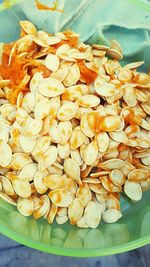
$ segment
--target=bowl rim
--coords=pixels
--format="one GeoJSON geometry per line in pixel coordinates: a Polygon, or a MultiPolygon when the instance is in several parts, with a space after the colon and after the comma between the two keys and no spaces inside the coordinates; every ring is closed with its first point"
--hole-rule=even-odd
{"type": "Polygon", "coordinates": [[[125,252],[150,244],[150,234],[145,236],[126,243],[121,245],[114,246],[109,248],[105,248],[99,249],[100,248],[88,249],[84,249],[69,248],[59,247],[47,244],[44,244],[37,241],[34,241],[20,234],[15,232],[4,226],[0,225],[0,233],[17,242],[28,247],[44,252],[61,256],[78,257],[82,257],[86,258],[90,257],[105,256],[122,253],[125,252]]]}

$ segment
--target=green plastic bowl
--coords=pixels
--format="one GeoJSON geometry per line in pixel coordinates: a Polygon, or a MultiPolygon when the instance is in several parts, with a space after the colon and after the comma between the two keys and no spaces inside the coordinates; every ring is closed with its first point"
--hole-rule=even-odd
{"type": "Polygon", "coordinates": [[[124,252],[137,248],[150,243],[150,229],[149,225],[150,219],[150,195],[147,191],[140,202],[136,203],[130,203],[127,201],[122,199],[123,216],[117,223],[109,224],[101,223],[97,229],[80,229],[67,223],[64,225],[59,225],[54,222],[51,226],[43,219],[35,220],[31,217],[23,217],[15,208],[0,200],[0,232],[14,240],[27,246],[46,252],[60,255],[80,257],[92,257],[108,255],[124,252]]]}
{"type": "MultiPolygon", "coordinates": [[[[137,203],[133,203],[125,198],[121,197],[121,207],[123,214],[122,218],[117,223],[111,224],[101,223],[97,229],[80,229],[67,223],[64,225],[59,225],[55,222],[50,226],[45,219],[35,220],[31,217],[24,217],[18,212],[16,208],[0,200],[0,232],[12,239],[18,242],[33,248],[46,252],[60,255],[80,257],[90,257],[101,256],[125,252],[150,243],[150,192],[145,192],[141,201],[137,203]]],[[[135,29],[135,25],[129,30],[125,28],[121,28],[115,23],[103,28],[97,28],[95,32],[92,33],[92,25],[90,25],[92,35],[87,37],[88,31],[84,36],[85,30],[84,32],[85,23],[82,19],[78,18],[81,22],[82,28],[80,28],[80,23],[76,20],[72,28],[76,30],[77,29],[83,39],[90,43],[94,42],[107,44],[111,38],[118,40],[122,45],[126,55],[125,62],[130,62],[136,60],[145,60],[145,70],[147,70],[150,65],[150,36],[149,38],[150,23],[145,24],[147,28],[146,32],[142,28],[144,24],[142,24],[141,29],[135,29]],[[132,51],[128,49],[132,47],[132,51]]],[[[9,10],[5,10],[0,13],[0,19],[3,20],[5,27],[0,30],[0,41],[10,42],[18,37],[18,32],[19,28],[18,23],[19,18],[25,19],[25,15],[21,11],[20,7],[16,6],[9,10]]],[[[142,23],[139,19],[140,16],[146,20],[149,15],[150,7],[146,2],[142,3],[142,1],[133,1],[115,0],[118,4],[122,3],[128,5],[127,2],[131,2],[132,12],[129,10],[131,14],[137,14],[138,19],[138,23],[142,23]]],[[[27,16],[27,6],[24,4],[23,9],[27,16]]],[[[124,6],[124,12],[126,12],[126,6],[124,6]]],[[[108,6],[108,10],[110,11],[110,6],[108,6]]],[[[105,1],[110,2],[110,0],[105,1]]]]}

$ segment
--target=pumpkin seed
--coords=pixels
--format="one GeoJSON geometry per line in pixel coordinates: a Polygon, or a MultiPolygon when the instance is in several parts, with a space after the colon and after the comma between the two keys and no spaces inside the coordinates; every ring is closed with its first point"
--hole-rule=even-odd
{"type": "Polygon", "coordinates": [[[33,211],[33,201],[31,197],[26,199],[24,198],[19,197],[17,204],[17,208],[20,213],[24,216],[28,216],[32,215],[33,211]]]}
{"type": "Polygon", "coordinates": [[[95,228],[99,225],[101,218],[101,212],[97,204],[94,203],[96,202],[90,201],[86,207],[85,209],[85,213],[84,215],[86,223],[90,226],[88,227],[95,228]]]}
{"type": "Polygon", "coordinates": [[[105,211],[104,211],[102,215],[102,218],[104,222],[109,223],[113,223],[118,221],[122,216],[121,212],[115,209],[109,209],[105,211]]]}
{"type": "Polygon", "coordinates": [[[142,197],[142,190],[140,184],[130,181],[126,181],[124,186],[124,190],[127,196],[131,199],[135,201],[139,201],[142,197]]]}
{"type": "Polygon", "coordinates": [[[68,214],[71,224],[76,224],[80,219],[83,213],[83,207],[82,203],[80,199],[77,198],[73,200],[68,209],[68,214]]]}
{"type": "Polygon", "coordinates": [[[59,207],[68,207],[71,203],[73,199],[72,194],[68,191],[64,189],[54,189],[56,190],[52,190],[51,193],[50,191],[48,195],[51,200],[53,203],[54,204],[59,207]]]}

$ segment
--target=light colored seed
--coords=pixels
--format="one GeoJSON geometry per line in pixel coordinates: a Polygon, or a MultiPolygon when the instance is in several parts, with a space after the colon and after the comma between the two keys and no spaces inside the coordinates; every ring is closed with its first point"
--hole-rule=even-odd
{"type": "Polygon", "coordinates": [[[63,159],[59,158],[59,157],[58,155],[57,160],[53,165],[58,168],[62,170],[63,170],[63,168],[62,163],[63,165],[63,159]],[[59,162],[60,160],[60,164],[59,162]]]}
{"type": "Polygon", "coordinates": [[[106,52],[106,51],[99,50],[97,49],[93,49],[92,52],[94,56],[101,57],[105,56],[106,52]]]}
{"type": "Polygon", "coordinates": [[[116,185],[119,186],[123,185],[125,181],[125,177],[123,173],[122,174],[121,170],[117,169],[115,169],[111,171],[109,175],[110,180],[116,185]]]}
{"type": "MultiPolygon", "coordinates": [[[[87,170],[86,169],[88,168],[86,164],[84,161],[83,164],[81,165],[81,174],[84,173],[84,171],[87,172],[87,170]]],[[[87,177],[87,175],[86,176],[83,176],[83,177],[87,177]]],[[[90,166],[92,168],[92,166],[90,166]]],[[[82,145],[83,146],[83,145],[82,145]]],[[[81,176],[82,177],[82,176],[81,176]]]]}
{"type": "Polygon", "coordinates": [[[10,104],[3,104],[2,106],[1,104],[0,111],[1,115],[2,113],[3,118],[7,119],[7,118],[12,112],[16,111],[16,107],[14,105],[10,104]]]}
{"type": "Polygon", "coordinates": [[[122,53],[119,52],[117,48],[117,51],[115,47],[115,49],[112,48],[107,50],[107,55],[111,56],[113,59],[119,60],[123,59],[123,57],[122,53]]]}
{"type": "Polygon", "coordinates": [[[53,189],[64,188],[65,183],[66,179],[66,177],[64,176],[54,174],[50,174],[52,175],[49,175],[43,178],[43,182],[48,188],[53,189]]]}
{"type": "Polygon", "coordinates": [[[59,80],[52,78],[46,78],[39,84],[39,88],[38,89],[40,93],[44,96],[49,97],[55,97],[61,95],[63,92],[64,94],[65,89],[63,85],[59,80]]]}
{"type": "Polygon", "coordinates": [[[106,206],[108,210],[111,209],[121,210],[120,209],[120,204],[118,199],[111,194],[109,194],[107,199],[106,200],[106,206]]]}
{"type": "Polygon", "coordinates": [[[150,174],[150,170],[138,169],[134,169],[136,170],[132,170],[128,175],[128,180],[130,181],[137,182],[141,182],[147,179],[150,174]]]}
{"type": "Polygon", "coordinates": [[[102,215],[102,218],[104,222],[109,223],[113,223],[118,221],[122,216],[121,212],[115,209],[109,209],[105,211],[104,211],[102,215]]]}
{"type": "Polygon", "coordinates": [[[49,173],[50,174],[54,174],[63,175],[63,173],[62,169],[59,168],[53,165],[51,165],[51,166],[47,168],[47,169],[49,173]]]}
{"type": "Polygon", "coordinates": [[[86,138],[86,137],[82,131],[81,130],[80,126],[78,126],[74,128],[70,139],[70,148],[73,150],[75,150],[83,144],[86,138]]]}
{"type": "Polygon", "coordinates": [[[20,141],[20,145],[24,152],[29,153],[31,153],[33,151],[36,144],[36,140],[29,139],[28,137],[23,134],[20,134],[19,141],[20,141]]]}
{"type": "Polygon", "coordinates": [[[37,219],[43,216],[47,213],[49,212],[50,206],[50,201],[47,195],[44,195],[40,197],[40,200],[42,204],[39,208],[33,211],[33,215],[34,219],[37,219]]]}
{"type": "Polygon", "coordinates": [[[14,191],[11,181],[4,176],[0,176],[0,180],[2,188],[2,191],[8,195],[9,196],[13,196],[14,195],[14,191]]]}
{"type": "Polygon", "coordinates": [[[107,198],[107,194],[100,194],[96,193],[95,196],[96,194],[96,198],[99,203],[104,203],[104,205],[107,198]]]}
{"type": "Polygon", "coordinates": [[[118,142],[117,142],[110,138],[109,141],[109,145],[107,151],[109,153],[115,151],[116,151],[116,148],[118,151],[118,146],[119,146],[118,142]]]}
{"type": "Polygon", "coordinates": [[[39,39],[40,38],[35,36],[32,38],[34,42],[38,45],[42,47],[47,47],[48,46],[47,43],[46,43],[43,41],[39,39]]]}
{"type": "Polygon", "coordinates": [[[42,119],[46,117],[49,113],[50,109],[50,104],[47,100],[43,101],[45,100],[41,101],[40,101],[35,104],[34,113],[36,119],[42,119]]]}
{"type": "Polygon", "coordinates": [[[108,160],[99,164],[99,167],[105,170],[106,170],[121,169],[125,164],[123,160],[117,159],[112,159],[108,160]]]}
{"type": "Polygon", "coordinates": [[[78,149],[74,150],[71,151],[71,156],[72,160],[74,160],[80,167],[82,165],[83,161],[80,155],[80,153],[78,149]]]}
{"type": "Polygon", "coordinates": [[[27,34],[32,34],[30,35],[34,34],[32,35],[36,34],[37,31],[36,30],[35,26],[29,21],[21,21],[19,22],[21,27],[27,34]]]}
{"type": "Polygon", "coordinates": [[[105,194],[103,195],[107,194],[107,190],[100,184],[101,183],[97,184],[92,183],[90,184],[89,185],[90,190],[94,192],[94,193],[101,194],[105,194]]]}
{"type": "Polygon", "coordinates": [[[69,70],[67,75],[63,82],[65,86],[73,86],[71,85],[77,84],[75,83],[79,80],[80,76],[80,72],[79,68],[77,64],[73,64],[73,65],[69,67],[69,70]]]}
{"type": "Polygon", "coordinates": [[[22,168],[18,176],[18,179],[25,181],[32,181],[34,178],[34,176],[37,170],[38,166],[36,163],[32,163],[28,164],[22,168]]]}
{"type": "Polygon", "coordinates": [[[26,199],[24,198],[19,197],[19,198],[17,202],[17,208],[20,213],[24,216],[28,216],[32,215],[33,211],[33,199],[31,197],[26,199]]]}
{"type": "Polygon", "coordinates": [[[61,224],[65,224],[68,220],[69,219],[68,216],[69,215],[59,216],[57,214],[56,218],[56,222],[61,225],[61,224]]]}
{"type": "Polygon", "coordinates": [[[9,131],[10,131],[9,127],[5,126],[0,126],[0,140],[6,143],[8,142],[9,136],[9,131]]]}
{"type": "Polygon", "coordinates": [[[28,115],[28,114],[26,110],[24,108],[20,107],[20,109],[19,107],[16,113],[16,122],[20,125],[22,125],[23,124],[26,119],[27,121],[28,115]]]}
{"type": "Polygon", "coordinates": [[[62,98],[64,100],[68,100],[73,101],[77,100],[82,96],[88,93],[88,86],[83,84],[80,84],[76,85],[66,88],[65,92],[63,93],[62,98]]]}
{"type": "Polygon", "coordinates": [[[36,140],[36,144],[32,152],[33,155],[35,155],[39,156],[46,152],[48,149],[50,145],[50,140],[51,140],[49,136],[42,136],[44,137],[40,137],[36,140]]]}
{"type": "Polygon", "coordinates": [[[148,102],[144,102],[146,103],[141,103],[141,106],[145,112],[149,115],[150,115],[150,106],[148,102]]]}
{"type": "Polygon", "coordinates": [[[105,202],[99,203],[101,202],[97,201],[96,197],[95,200],[93,197],[93,201],[97,204],[95,205],[98,205],[99,211],[100,209],[101,214],[106,210],[106,206],[105,202]]]}
{"type": "Polygon", "coordinates": [[[140,184],[130,181],[126,181],[124,186],[124,190],[127,196],[131,199],[135,201],[139,201],[142,197],[142,190],[140,184]]]}
{"type": "Polygon", "coordinates": [[[88,177],[83,179],[82,178],[82,183],[88,183],[95,184],[99,184],[100,182],[100,180],[95,178],[88,177]]]}
{"type": "Polygon", "coordinates": [[[6,143],[0,140],[0,155],[2,155],[0,158],[0,165],[1,167],[5,167],[9,165],[12,159],[12,151],[9,145],[6,143]]]}
{"type": "Polygon", "coordinates": [[[69,143],[67,143],[64,145],[59,144],[57,145],[58,155],[63,159],[64,159],[68,157],[70,153],[70,150],[69,143]]]}
{"type": "Polygon", "coordinates": [[[98,50],[106,51],[110,48],[108,46],[96,44],[93,44],[92,47],[98,50]]]}
{"type": "Polygon", "coordinates": [[[56,189],[51,191],[50,191],[48,195],[53,203],[54,204],[59,207],[68,207],[71,203],[73,199],[73,198],[72,194],[68,191],[64,189],[56,189]]]}
{"type": "Polygon", "coordinates": [[[86,207],[85,209],[85,213],[84,215],[86,223],[90,226],[88,227],[95,228],[99,225],[101,218],[101,212],[99,207],[95,202],[91,201],[90,201],[86,207]]]}
{"type": "Polygon", "coordinates": [[[46,185],[43,181],[43,180],[44,177],[47,173],[39,171],[37,171],[34,176],[34,184],[36,189],[38,193],[43,194],[47,191],[48,187],[46,185]]]}
{"type": "Polygon", "coordinates": [[[50,126],[49,133],[50,139],[51,137],[51,142],[58,143],[60,143],[60,135],[58,129],[58,127],[56,126],[50,126]]]}
{"type": "Polygon", "coordinates": [[[129,85],[125,85],[124,88],[124,93],[123,98],[125,102],[126,102],[129,107],[135,107],[137,103],[136,95],[136,91],[135,88],[129,85]]]}
{"type": "Polygon", "coordinates": [[[144,61],[139,61],[131,63],[130,63],[124,66],[127,68],[131,69],[132,70],[137,68],[144,64],[144,61]]]}
{"type": "Polygon", "coordinates": [[[71,192],[74,196],[76,192],[78,187],[76,182],[74,181],[76,180],[73,180],[69,178],[70,179],[66,179],[65,184],[65,189],[70,192],[71,192]]]}
{"type": "Polygon", "coordinates": [[[86,223],[85,216],[82,216],[78,222],[77,221],[77,226],[81,228],[89,228],[89,225],[86,223]]]}
{"type": "MultiPolygon", "coordinates": [[[[20,111],[22,107],[23,109],[28,113],[34,110],[34,109],[36,102],[35,94],[32,92],[28,93],[24,96],[24,97],[22,101],[22,106],[21,108],[20,106],[20,111]]],[[[18,110],[17,112],[18,114],[18,118],[19,120],[19,115],[21,115],[21,114],[18,113],[18,110]]],[[[23,111],[22,109],[22,114],[23,116],[23,111]]],[[[24,115],[25,117],[25,113],[24,111],[24,115]]]]}
{"type": "Polygon", "coordinates": [[[86,148],[83,155],[83,159],[87,165],[91,165],[96,159],[98,154],[98,148],[97,141],[95,140],[91,142],[86,148]]]}
{"type": "Polygon", "coordinates": [[[88,114],[87,113],[83,113],[81,117],[81,125],[80,126],[83,133],[88,137],[93,137],[94,136],[94,132],[93,131],[90,127],[88,121],[88,114]]]}
{"type": "Polygon", "coordinates": [[[121,124],[121,120],[119,116],[109,116],[101,120],[101,117],[100,120],[101,122],[100,123],[96,130],[98,133],[99,131],[99,127],[101,130],[102,131],[109,131],[107,132],[116,131],[118,128],[119,130],[119,128],[121,124]]]}
{"type": "Polygon", "coordinates": [[[149,166],[150,166],[150,156],[148,155],[149,156],[142,157],[141,160],[144,165],[149,166]]]}
{"type": "Polygon", "coordinates": [[[81,96],[78,101],[79,101],[79,105],[85,107],[95,107],[99,105],[100,104],[100,100],[99,97],[96,96],[91,94],[86,94],[88,95],[84,94],[86,95],[81,96]]]}
{"type": "Polygon", "coordinates": [[[91,166],[87,166],[86,162],[85,164],[84,162],[81,167],[81,178],[83,178],[87,177],[90,173],[93,167],[91,166]]]}
{"type": "Polygon", "coordinates": [[[86,207],[89,201],[91,200],[92,196],[91,192],[87,184],[85,183],[79,187],[76,194],[76,197],[80,199],[84,207],[86,207]]]}
{"type": "Polygon", "coordinates": [[[68,121],[72,119],[74,117],[78,110],[78,105],[76,103],[70,102],[66,102],[68,103],[64,103],[59,109],[57,113],[57,119],[61,121],[68,121]]]}
{"type": "Polygon", "coordinates": [[[149,156],[150,150],[150,149],[146,149],[145,151],[145,148],[142,152],[141,150],[134,153],[134,158],[141,158],[141,161],[143,157],[145,157],[149,156]]]}
{"type": "Polygon", "coordinates": [[[32,160],[27,154],[23,153],[16,153],[12,155],[11,165],[14,171],[15,170],[20,170],[26,166],[27,165],[33,162],[32,161],[32,160]]]}
{"type": "Polygon", "coordinates": [[[59,207],[58,210],[57,215],[61,217],[62,216],[67,215],[68,211],[68,209],[64,207],[59,207]]]}
{"type": "Polygon", "coordinates": [[[107,150],[109,143],[109,137],[107,133],[106,132],[102,132],[98,134],[97,134],[96,138],[98,146],[100,152],[105,152],[107,150]]]}
{"type": "Polygon", "coordinates": [[[147,120],[142,119],[141,124],[140,126],[146,130],[150,131],[150,122],[146,121],[147,120]]]}
{"type": "Polygon", "coordinates": [[[128,126],[125,130],[125,132],[128,138],[133,138],[138,136],[140,131],[140,130],[139,126],[135,125],[132,125],[128,126]]]}
{"type": "Polygon", "coordinates": [[[47,40],[48,45],[53,45],[58,43],[62,40],[56,36],[48,36],[46,42],[47,40]]]}
{"type": "Polygon", "coordinates": [[[54,78],[60,81],[61,82],[63,82],[66,77],[68,73],[68,69],[66,68],[62,68],[64,69],[59,69],[51,74],[51,78],[54,78]]]}
{"type": "Polygon", "coordinates": [[[50,146],[41,156],[40,154],[39,161],[39,168],[42,172],[44,170],[51,165],[54,164],[57,158],[57,148],[54,146],[50,146]]]}
{"type": "Polygon", "coordinates": [[[24,122],[22,126],[22,133],[26,136],[30,137],[34,136],[40,132],[42,128],[42,123],[43,123],[41,119],[33,119],[30,117],[28,117],[24,122]]]}
{"type": "Polygon", "coordinates": [[[50,210],[48,214],[47,219],[49,224],[52,224],[57,213],[58,208],[59,207],[55,206],[52,202],[50,210]]]}
{"type": "Polygon", "coordinates": [[[113,40],[111,40],[110,48],[113,49],[117,50],[118,51],[122,54],[123,53],[122,49],[120,45],[117,41],[113,40]]]}
{"type": "Polygon", "coordinates": [[[129,155],[129,150],[127,146],[122,144],[120,144],[119,150],[119,154],[118,158],[122,160],[126,160],[129,155]]]}
{"type": "Polygon", "coordinates": [[[61,122],[58,124],[58,128],[60,139],[61,145],[65,145],[68,141],[70,138],[72,134],[72,125],[70,121],[63,121],[65,122],[61,122]]]}
{"type": "Polygon", "coordinates": [[[35,94],[38,89],[39,85],[43,80],[43,78],[41,74],[42,73],[36,72],[33,76],[30,82],[30,90],[32,94],[33,92],[33,100],[34,98],[34,92],[35,94]]]}
{"type": "Polygon", "coordinates": [[[61,54],[65,54],[70,50],[70,46],[66,44],[65,44],[63,45],[62,45],[57,49],[56,54],[58,56],[63,55],[61,54]]]}
{"type": "Polygon", "coordinates": [[[73,200],[68,209],[68,214],[70,221],[71,224],[76,224],[80,219],[83,213],[83,207],[82,203],[80,199],[77,198],[73,200]]]}
{"type": "Polygon", "coordinates": [[[66,160],[65,158],[64,165],[64,170],[67,176],[74,180],[78,183],[81,184],[80,175],[80,169],[76,162],[73,160],[69,158],[67,158],[66,160]]]}
{"type": "Polygon", "coordinates": [[[116,150],[113,151],[108,153],[106,153],[103,155],[102,155],[104,160],[108,160],[116,158],[119,156],[119,152],[116,150]]]}
{"type": "Polygon", "coordinates": [[[121,192],[122,190],[121,186],[119,185],[117,185],[113,184],[113,183],[107,176],[103,176],[102,178],[101,176],[101,181],[103,186],[107,191],[112,192],[121,192]]]}
{"type": "Polygon", "coordinates": [[[22,197],[23,198],[29,198],[31,195],[31,187],[29,183],[30,182],[24,181],[22,181],[17,179],[13,181],[12,182],[12,183],[14,190],[18,196],[22,197]]]}
{"type": "Polygon", "coordinates": [[[133,170],[135,169],[135,166],[128,162],[125,162],[125,165],[121,168],[120,169],[122,173],[126,176],[133,170]]]}
{"type": "Polygon", "coordinates": [[[93,178],[95,178],[107,175],[108,173],[109,175],[109,171],[97,171],[93,173],[90,173],[90,176],[93,178]]]}
{"type": "Polygon", "coordinates": [[[104,97],[109,97],[114,95],[115,93],[116,95],[116,89],[114,85],[110,83],[104,83],[98,86],[95,85],[95,90],[98,95],[104,97]]]}
{"type": "Polygon", "coordinates": [[[50,108],[49,112],[49,116],[51,120],[56,118],[57,112],[60,107],[60,97],[58,96],[56,97],[54,97],[49,100],[49,104],[50,108]]]}
{"type": "Polygon", "coordinates": [[[112,139],[117,142],[122,143],[127,143],[128,142],[128,138],[125,132],[123,131],[118,131],[116,132],[110,132],[109,134],[112,139]]]}
{"type": "Polygon", "coordinates": [[[50,70],[54,72],[58,70],[59,66],[59,60],[58,56],[57,56],[53,54],[48,54],[45,59],[45,66],[50,70]]]}
{"type": "Polygon", "coordinates": [[[10,204],[16,206],[17,205],[15,201],[10,197],[4,193],[2,192],[0,192],[0,199],[1,199],[10,204]]]}
{"type": "Polygon", "coordinates": [[[148,101],[149,98],[146,90],[138,89],[137,88],[135,89],[136,93],[136,97],[138,101],[143,102],[144,102],[144,103],[148,101]]]}

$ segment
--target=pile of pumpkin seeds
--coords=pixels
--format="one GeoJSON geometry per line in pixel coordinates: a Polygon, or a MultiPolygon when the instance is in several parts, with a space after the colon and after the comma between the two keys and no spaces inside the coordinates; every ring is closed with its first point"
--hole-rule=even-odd
{"type": "MultiPolygon", "coordinates": [[[[43,31],[37,31],[34,25],[28,21],[21,21],[21,34],[20,39],[12,43],[12,48],[10,52],[8,65],[11,67],[14,56],[23,59],[28,59],[28,64],[25,64],[26,74],[21,84],[29,90],[19,92],[15,103],[12,103],[8,95],[14,91],[9,78],[0,77],[0,198],[11,204],[16,206],[20,213],[25,216],[33,215],[35,219],[43,217],[51,224],[55,218],[58,224],[64,224],[69,220],[71,224],[75,224],[82,228],[96,228],[102,220],[108,223],[114,223],[122,217],[119,199],[123,191],[131,201],[138,201],[142,198],[143,192],[150,189],[150,75],[136,71],[144,62],[136,62],[128,64],[122,67],[119,62],[123,57],[121,47],[116,41],[112,41],[110,47],[96,44],[91,46],[80,42],[78,34],[71,31],[58,33],[51,35],[43,31]],[[30,67],[35,64],[41,66],[50,73],[45,78],[42,69],[33,73],[28,71],[30,67]]],[[[3,56],[2,51],[0,62],[3,56]]]]}

